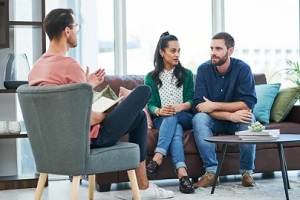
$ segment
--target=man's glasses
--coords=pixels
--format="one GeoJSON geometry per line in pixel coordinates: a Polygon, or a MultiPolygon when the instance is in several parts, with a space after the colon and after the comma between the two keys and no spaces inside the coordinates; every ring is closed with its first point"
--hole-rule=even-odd
{"type": "Polygon", "coordinates": [[[76,23],[76,27],[75,27],[77,32],[79,32],[81,29],[81,25],[77,24],[76,23]]]}
{"type": "Polygon", "coordinates": [[[81,25],[77,24],[76,25],[71,24],[70,26],[74,27],[75,26],[75,30],[78,32],[80,32],[81,28],[81,25]]]}

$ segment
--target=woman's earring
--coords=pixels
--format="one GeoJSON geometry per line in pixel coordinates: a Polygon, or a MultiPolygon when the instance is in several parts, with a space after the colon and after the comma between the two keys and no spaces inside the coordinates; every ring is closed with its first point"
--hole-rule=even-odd
{"type": "Polygon", "coordinates": [[[163,58],[163,55],[160,56],[163,58]]]}

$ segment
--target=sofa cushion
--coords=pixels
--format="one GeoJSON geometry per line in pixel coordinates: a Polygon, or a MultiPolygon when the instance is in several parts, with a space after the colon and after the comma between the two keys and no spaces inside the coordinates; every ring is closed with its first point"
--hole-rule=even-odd
{"type": "Polygon", "coordinates": [[[281,85],[280,83],[275,83],[273,84],[266,84],[256,85],[255,87],[257,99],[257,103],[254,108],[253,113],[257,121],[258,121],[262,123],[269,123],[270,119],[270,113],[272,105],[276,96],[277,95],[281,85]]]}
{"type": "Polygon", "coordinates": [[[283,121],[288,114],[291,110],[292,108],[298,100],[300,96],[300,86],[296,86],[298,87],[285,88],[280,90],[277,95],[275,99],[271,109],[271,113],[270,120],[275,122],[279,122],[283,121]]]}

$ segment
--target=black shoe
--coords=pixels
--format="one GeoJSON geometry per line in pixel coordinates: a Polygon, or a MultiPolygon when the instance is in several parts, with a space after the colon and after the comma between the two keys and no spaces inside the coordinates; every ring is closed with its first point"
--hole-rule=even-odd
{"type": "Polygon", "coordinates": [[[156,161],[153,160],[152,159],[146,167],[147,176],[150,177],[157,177],[159,174],[159,169],[160,167],[156,161]]]}
{"type": "Polygon", "coordinates": [[[195,190],[188,176],[183,176],[183,177],[179,179],[179,190],[183,193],[187,194],[194,193],[195,190]]]}

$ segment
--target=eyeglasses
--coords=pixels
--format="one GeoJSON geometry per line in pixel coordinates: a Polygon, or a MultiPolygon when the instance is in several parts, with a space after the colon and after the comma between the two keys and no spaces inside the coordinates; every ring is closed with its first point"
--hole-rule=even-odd
{"type": "Polygon", "coordinates": [[[77,24],[73,25],[74,24],[69,25],[73,27],[75,26],[75,30],[78,32],[80,32],[81,28],[81,25],[77,24]]]}
{"type": "Polygon", "coordinates": [[[76,27],[75,27],[77,32],[80,32],[81,28],[81,25],[77,24],[76,23],[76,27]]]}

